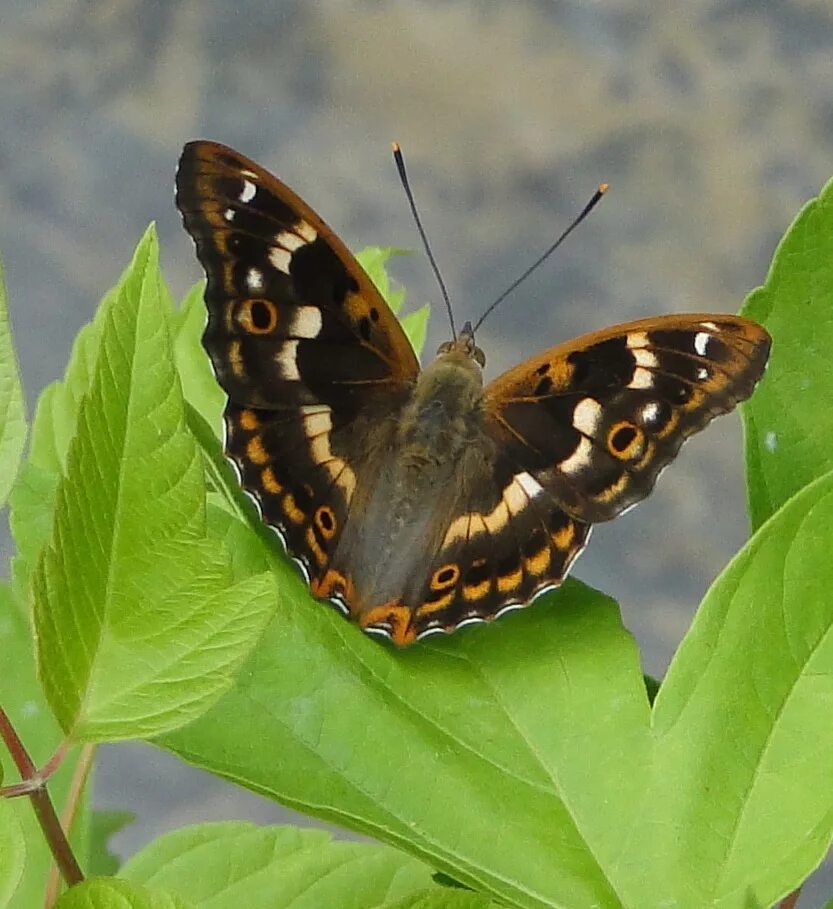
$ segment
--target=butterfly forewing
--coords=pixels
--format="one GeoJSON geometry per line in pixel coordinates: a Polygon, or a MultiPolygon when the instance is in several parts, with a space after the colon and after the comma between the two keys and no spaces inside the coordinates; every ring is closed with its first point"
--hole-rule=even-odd
{"type": "Polygon", "coordinates": [[[244,488],[254,496],[266,521],[276,529],[311,581],[323,575],[344,528],[363,464],[368,427],[395,414],[418,372],[418,362],[397,320],[355,259],[319,216],[283,184],[248,158],[220,144],[201,141],[185,145],[177,175],[177,203],[207,276],[205,297],[209,318],[202,341],[229,400],[225,415],[227,453],[237,467],[244,488]]]}
{"type": "Polygon", "coordinates": [[[569,515],[589,523],[611,519],[649,494],[661,470],[674,458],[682,443],[716,416],[729,411],[748,396],[764,370],[771,339],[760,326],[739,317],[696,314],[649,319],[609,328],[549,350],[510,370],[486,387],[486,405],[495,433],[518,468],[529,470],[540,484],[554,493],[569,515]]]}
{"type": "Polygon", "coordinates": [[[374,389],[382,393],[408,384],[418,374],[418,362],[398,322],[358,263],[322,219],[276,178],[237,152],[218,144],[199,141],[185,145],[177,176],[177,203],[207,275],[206,302],[210,316],[203,340],[223,388],[235,402],[260,407],[326,403],[359,410],[374,389]]]}

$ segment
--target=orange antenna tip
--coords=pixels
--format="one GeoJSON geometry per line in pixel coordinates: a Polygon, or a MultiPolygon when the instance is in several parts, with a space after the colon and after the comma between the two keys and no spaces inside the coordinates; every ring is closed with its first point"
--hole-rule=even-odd
{"type": "Polygon", "coordinates": [[[395,141],[391,143],[392,152],[395,154],[399,153],[401,151],[400,146],[398,142],[395,141]]]}
{"type": "Polygon", "coordinates": [[[609,188],[609,184],[607,183],[600,183],[598,187],[598,193],[603,194],[607,192],[609,188]]]}

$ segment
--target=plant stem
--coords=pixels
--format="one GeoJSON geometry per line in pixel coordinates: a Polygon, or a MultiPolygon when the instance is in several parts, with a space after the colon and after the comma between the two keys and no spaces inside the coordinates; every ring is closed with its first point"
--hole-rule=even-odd
{"type": "MultiPolygon", "coordinates": [[[[66,883],[71,886],[82,881],[84,877],[69,844],[46,788],[46,779],[39,773],[6,712],[0,706],[0,736],[5,744],[20,774],[22,783],[16,786],[4,787],[3,795],[28,795],[39,823],[55,860],[66,883]]],[[[63,744],[56,752],[44,768],[48,775],[54,772],[66,752],[67,745],[63,744]]]]}
{"type": "Polygon", "coordinates": [[[782,900],[779,909],[795,909],[801,892],[801,886],[794,891],[782,900]]]}
{"type": "MultiPolygon", "coordinates": [[[[87,744],[82,747],[75,767],[62,814],[61,821],[62,827],[67,833],[71,833],[76,820],[80,803],[92,765],[96,749],[95,745],[87,744]]],[[[53,863],[50,870],[44,897],[44,909],[51,909],[59,896],[60,882],[60,874],[57,864],[53,863]]]]}

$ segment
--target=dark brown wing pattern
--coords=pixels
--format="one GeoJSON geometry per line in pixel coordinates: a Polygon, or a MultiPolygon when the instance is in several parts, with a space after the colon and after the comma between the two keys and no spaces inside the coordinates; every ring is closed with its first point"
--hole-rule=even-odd
{"type": "Polygon", "coordinates": [[[496,379],[485,390],[485,437],[478,445],[487,454],[467,501],[457,511],[427,570],[424,583],[410,610],[400,603],[381,607],[373,616],[400,645],[433,632],[453,630],[462,624],[493,619],[509,609],[523,605],[561,582],[588,539],[593,523],[610,519],[648,496],[661,470],[675,457],[682,443],[717,415],[728,412],[751,393],[767,362],[771,339],[760,326],[742,318],[706,313],[645,320],[615,327],[563,344],[523,363],[496,379]]]}
{"type": "Polygon", "coordinates": [[[362,432],[368,422],[389,417],[400,407],[419,371],[417,359],[397,320],[356,260],[322,219],[291,190],[251,160],[223,145],[199,140],[185,145],[178,170],[176,202],[208,278],[205,297],[209,318],[202,341],[229,400],[225,415],[227,453],[237,466],[243,486],[258,502],[265,521],[277,530],[312,581],[323,575],[346,520],[357,481],[356,470],[364,442],[362,432]]]}
{"type": "Polygon", "coordinates": [[[611,519],[649,494],[661,470],[675,457],[682,443],[720,414],[727,413],[749,396],[766,366],[771,341],[765,330],[749,320],[729,315],[697,314],[654,318],[613,327],[548,350],[502,375],[486,388],[486,406],[496,433],[510,458],[553,493],[572,517],[591,523],[611,519]]]}

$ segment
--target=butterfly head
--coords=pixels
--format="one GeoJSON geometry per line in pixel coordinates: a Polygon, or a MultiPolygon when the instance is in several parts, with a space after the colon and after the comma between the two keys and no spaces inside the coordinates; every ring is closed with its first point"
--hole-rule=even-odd
{"type": "Polygon", "coordinates": [[[475,343],[472,323],[467,320],[456,339],[442,343],[437,350],[437,356],[449,355],[455,359],[463,358],[474,361],[481,368],[485,366],[485,354],[475,343]]]}

